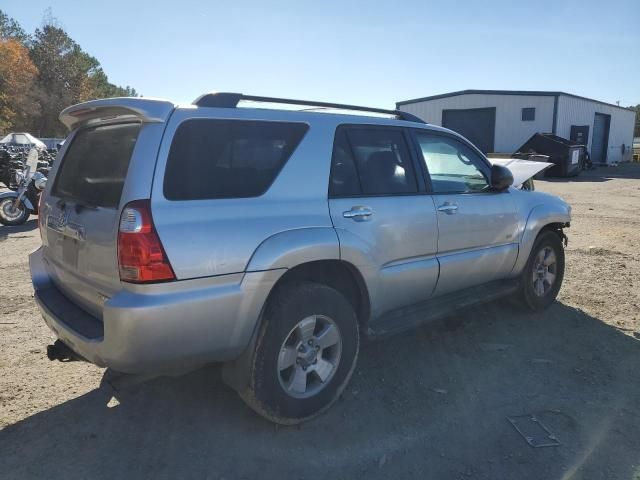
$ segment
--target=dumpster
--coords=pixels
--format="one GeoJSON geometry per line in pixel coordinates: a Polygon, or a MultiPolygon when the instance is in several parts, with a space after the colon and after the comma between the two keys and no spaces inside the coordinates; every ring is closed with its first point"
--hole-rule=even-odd
{"type": "Polygon", "coordinates": [[[553,164],[553,166],[545,171],[545,176],[557,176],[566,177],[578,175],[588,161],[586,147],[582,145],[556,135],[547,133],[536,133],[515,152],[511,157],[534,161],[538,161],[542,160],[553,164]]]}

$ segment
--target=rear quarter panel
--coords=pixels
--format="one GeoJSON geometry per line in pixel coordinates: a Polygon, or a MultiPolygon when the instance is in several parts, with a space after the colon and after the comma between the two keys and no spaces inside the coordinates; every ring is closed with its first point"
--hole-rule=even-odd
{"type": "MultiPolygon", "coordinates": [[[[332,228],[327,201],[327,192],[334,126],[331,122],[315,121],[265,194],[258,197],[246,198],[176,201],[167,200],[162,190],[167,160],[173,137],[179,125],[186,120],[195,118],[241,120],[296,121],[284,112],[240,109],[196,108],[184,107],[175,111],[167,127],[160,150],[153,185],[151,199],[154,222],[170,262],[178,279],[197,278],[245,271],[255,251],[265,240],[285,231],[312,228],[332,228]]],[[[257,269],[267,268],[263,261],[257,269]]]]}

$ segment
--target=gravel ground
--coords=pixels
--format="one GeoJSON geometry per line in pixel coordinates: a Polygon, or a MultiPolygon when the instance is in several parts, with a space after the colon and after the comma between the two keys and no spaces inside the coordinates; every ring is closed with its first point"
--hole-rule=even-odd
{"type": "Polygon", "coordinates": [[[177,378],[157,378],[141,383],[88,364],[48,362],[44,347],[54,339],[40,318],[32,300],[26,255],[40,244],[35,219],[20,228],[0,227],[0,267],[3,273],[0,304],[0,478],[105,478],[142,477],[165,478],[325,478],[570,479],[640,479],[640,165],[626,165],[586,172],[576,179],[536,182],[537,189],[561,195],[572,204],[574,218],[569,233],[566,277],[558,300],[544,315],[527,314],[506,301],[492,303],[398,336],[364,346],[355,376],[340,401],[325,416],[298,427],[279,428],[254,415],[220,379],[220,368],[213,366],[177,378]],[[534,413],[559,439],[561,446],[532,449],[507,421],[507,416],[534,413]]]}

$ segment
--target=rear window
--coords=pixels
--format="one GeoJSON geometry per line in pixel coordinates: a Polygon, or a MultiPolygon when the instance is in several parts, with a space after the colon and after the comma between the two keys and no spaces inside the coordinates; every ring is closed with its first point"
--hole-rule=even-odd
{"type": "Polygon", "coordinates": [[[218,120],[208,119],[194,119],[185,121],[178,127],[171,146],[166,168],[164,182],[164,196],[170,200],[189,200],[252,197],[261,195],[267,190],[304,135],[308,128],[306,124],[259,121],[218,120]]]}
{"type": "Polygon", "coordinates": [[[141,127],[140,123],[93,127],[78,131],[67,151],[57,174],[52,192],[54,196],[71,199],[94,206],[110,208],[117,208],[119,203],[131,156],[141,127]]]}

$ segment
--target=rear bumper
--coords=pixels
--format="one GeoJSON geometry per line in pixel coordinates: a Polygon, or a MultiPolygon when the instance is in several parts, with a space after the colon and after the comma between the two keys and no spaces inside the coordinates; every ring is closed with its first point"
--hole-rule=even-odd
{"type": "Polygon", "coordinates": [[[231,360],[239,356],[248,344],[255,329],[263,306],[271,289],[285,270],[244,273],[150,285],[129,285],[104,301],[102,321],[88,314],[64,296],[55,286],[48,275],[41,248],[30,254],[29,260],[35,299],[46,323],[60,339],[79,355],[94,364],[127,373],[154,373],[186,370],[210,362],[231,360]]]}

